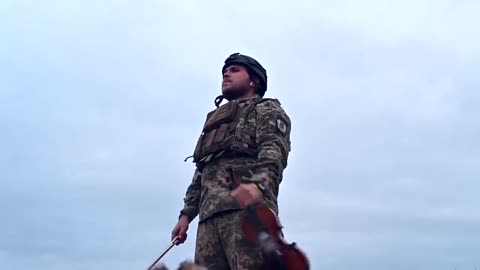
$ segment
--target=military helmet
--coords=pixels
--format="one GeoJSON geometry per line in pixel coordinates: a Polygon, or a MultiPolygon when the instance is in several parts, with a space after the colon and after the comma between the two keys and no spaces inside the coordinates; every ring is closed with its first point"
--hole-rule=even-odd
{"type": "Polygon", "coordinates": [[[232,65],[237,64],[242,65],[246,67],[248,71],[250,76],[257,77],[260,81],[260,86],[257,90],[257,94],[259,94],[262,98],[267,90],[267,73],[265,69],[258,61],[251,57],[246,55],[241,54],[237,52],[230,55],[225,61],[225,63],[222,69],[222,74],[225,72],[226,68],[232,65]]]}

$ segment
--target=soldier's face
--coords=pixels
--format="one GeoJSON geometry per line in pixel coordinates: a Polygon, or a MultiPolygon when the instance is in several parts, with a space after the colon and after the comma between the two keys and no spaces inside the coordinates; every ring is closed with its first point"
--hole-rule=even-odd
{"type": "Polygon", "coordinates": [[[223,75],[222,88],[222,93],[227,100],[231,100],[245,96],[249,92],[251,79],[250,78],[246,68],[241,65],[230,65],[225,71],[223,75]]]}

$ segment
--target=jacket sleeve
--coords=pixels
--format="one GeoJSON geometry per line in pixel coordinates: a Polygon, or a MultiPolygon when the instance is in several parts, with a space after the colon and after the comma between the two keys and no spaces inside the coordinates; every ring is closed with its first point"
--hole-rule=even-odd
{"type": "Polygon", "coordinates": [[[188,187],[184,199],[184,206],[180,213],[180,217],[185,214],[188,218],[190,223],[198,215],[199,211],[199,206],[201,190],[201,171],[197,168],[194,173],[192,181],[188,187]]]}
{"type": "Polygon", "coordinates": [[[252,181],[262,181],[271,192],[276,196],[278,195],[278,188],[283,176],[283,171],[287,166],[289,153],[291,149],[290,135],[291,129],[291,122],[287,114],[276,100],[271,100],[260,103],[258,107],[256,119],[257,123],[256,132],[256,141],[258,146],[259,152],[256,163],[252,167],[252,181]]]}

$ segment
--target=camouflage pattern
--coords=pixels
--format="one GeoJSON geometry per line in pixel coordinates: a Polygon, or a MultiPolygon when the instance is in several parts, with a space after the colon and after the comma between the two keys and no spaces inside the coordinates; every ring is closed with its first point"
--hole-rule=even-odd
{"type": "Polygon", "coordinates": [[[256,135],[255,130],[246,129],[244,128],[246,120],[260,100],[253,102],[243,102],[238,100],[234,100],[223,105],[208,113],[202,132],[198,139],[193,155],[193,161],[200,167],[209,162],[213,158],[218,156],[223,152],[236,153],[236,156],[245,155],[256,156],[258,151],[255,140],[256,135]]]}
{"type": "Polygon", "coordinates": [[[259,248],[251,244],[244,236],[241,230],[240,225],[241,211],[235,210],[225,212],[218,216],[208,219],[203,222],[199,223],[197,234],[195,254],[195,263],[204,266],[210,270],[224,270],[228,269],[235,270],[252,270],[259,269],[262,265],[262,255],[259,248]]]}
{"type": "Polygon", "coordinates": [[[288,116],[277,99],[262,99],[258,94],[252,98],[239,101],[244,106],[256,101],[255,109],[246,118],[244,129],[244,134],[254,134],[258,154],[256,157],[245,155],[238,155],[224,151],[212,157],[204,164],[195,170],[191,183],[187,189],[184,200],[184,207],[179,215],[187,215],[191,222],[198,214],[199,220],[196,248],[196,261],[210,269],[256,269],[252,266],[259,264],[260,251],[248,243],[240,229],[239,215],[241,207],[231,195],[231,191],[238,185],[232,181],[231,172],[235,173],[235,178],[241,182],[261,181],[268,189],[268,193],[264,194],[264,199],[268,207],[278,214],[278,207],[277,198],[280,184],[283,178],[283,172],[286,167],[291,145],[290,141],[291,123],[288,116]]]}
{"type": "MultiPolygon", "coordinates": [[[[258,158],[253,157],[229,155],[227,152],[213,158],[201,168],[196,169],[191,183],[188,187],[184,200],[184,207],[180,213],[187,215],[191,222],[198,214],[200,222],[220,211],[242,208],[230,194],[236,184],[231,179],[229,169],[232,169],[241,182],[262,181],[271,192],[264,195],[264,199],[269,207],[278,214],[277,198],[280,184],[283,178],[283,172],[286,167],[291,144],[290,140],[291,124],[290,119],[277,100],[269,99],[257,104],[253,113],[247,118],[245,126],[246,132],[255,134],[255,140],[258,147],[258,158]]],[[[241,101],[245,106],[261,99],[257,94],[253,98],[241,101]]]]}

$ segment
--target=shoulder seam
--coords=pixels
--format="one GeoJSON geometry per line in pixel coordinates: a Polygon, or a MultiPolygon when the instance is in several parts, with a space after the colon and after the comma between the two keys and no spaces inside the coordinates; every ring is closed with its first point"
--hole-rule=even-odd
{"type": "Polygon", "coordinates": [[[266,102],[270,101],[279,105],[280,107],[281,105],[281,104],[279,100],[274,98],[262,98],[260,101],[256,102],[256,105],[266,102]]]}

